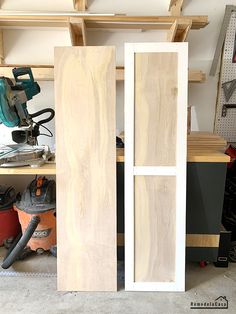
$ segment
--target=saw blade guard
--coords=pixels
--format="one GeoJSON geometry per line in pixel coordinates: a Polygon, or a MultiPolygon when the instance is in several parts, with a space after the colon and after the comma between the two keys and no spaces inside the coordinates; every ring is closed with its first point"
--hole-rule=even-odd
{"type": "Polygon", "coordinates": [[[0,123],[3,123],[5,126],[10,127],[15,127],[19,125],[20,121],[18,115],[15,110],[15,108],[10,106],[8,99],[12,99],[12,91],[10,86],[12,83],[10,80],[4,77],[1,77],[0,80],[0,123]]]}

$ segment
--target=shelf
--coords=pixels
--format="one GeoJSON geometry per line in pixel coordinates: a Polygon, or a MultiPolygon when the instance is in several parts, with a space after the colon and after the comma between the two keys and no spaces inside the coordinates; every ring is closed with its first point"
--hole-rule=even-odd
{"type": "Polygon", "coordinates": [[[0,19],[0,27],[40,27],[68,27],[68,23],[70,23],[70,18],[78,18],[83,20],[87,28],[95,28],[118,29],[141,29],[145,30],[152,29],[170,29],[177,18],[181,22],[192,20],[191,29],[199,29],[208,25],[208,16],[137,16],[117,15],[109,14],[105,15],[95,14],[69,13],[70,14],[49,13],[41,12],[43,13],[25,12],[14,12],[14,14],[1,12],[0,19]]]}
{"type": "MultiPolygon", "coordinates": [[[[226,142],[224,139],[218,136],[211,133],[203,132],[192,132],[188,137],[188,143],[187,162],[224,162],[226,163],[230,161],[230,157],[224,153],[226,142]],[[194,146],[190,145],[193,141],[194,146]]],[[[46,164],[41,167],[37,168],[26,167],[10,168],[0,168],[0,175],[56,175],[56,164],[46,164]]],[[[117,154],[116,161],[120,163],[125,163],[124,148],[119,148],[115,150],[117,154]]]]}
{"type": "Polygon", "coordinates": [[[42,166],[37,168],[33,168],[28,166],[26,167],[7,168],[0,168],[0,175],[41,175],[55,175],[56,173],[56,164],[46,164],[42,166]]]}
{"type": "MultiPolygon", "coordinates": [[[[15,67],[30,67],[32,70],[34,77],[35,81],[53,81],[54,79],[54,70],[53,66],[47,65],[11,65],[1,64],[0,67],[0,76],[4,76],[13,79],[12,69],[15,67]]],[[[200,83],[204,82],[206,78],[205,73],[204,73],[200,70],[189,70],[189,83],[200,83]]],[[[119,81],[123,81],[124,79],[124,67],[117,67],[116,70],[116,80],[119,81]]]]}

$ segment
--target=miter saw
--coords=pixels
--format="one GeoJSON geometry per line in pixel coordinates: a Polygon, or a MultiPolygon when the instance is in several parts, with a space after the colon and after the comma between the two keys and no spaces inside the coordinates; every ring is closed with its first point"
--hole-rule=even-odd
{"type": "Polygon", "coordinates": [[[18,145],[8,145],[0,146],[0,166],[2,167],[30,165],[33,166],[41,164],[41,161],[47,160],[51,154],[49,148],[45,146],[38,146],[38,142],[37,139],[39,135],[52,136],[52,134],[50,130],[43,125],[52,120],[55,114],[53,109],[47,108],[39,111],[33,114],[29,114],[27,107],[27,102],[40,92],[40,88],[37,82],[34,81],[33,75],[31,69],[27,67],[21,68],[14,68],[13,73],[15,84],[8,78],[4,77],[0,77],[0,122],[9,128],[18,127],[21,129],[12,131],[12,140],[18,145]],[[33,119],[46,113],[50,114],[48,118],[36,122],[33,119]],[[40,133],[40,126],[47,130],[47,134],[40,133]]]}

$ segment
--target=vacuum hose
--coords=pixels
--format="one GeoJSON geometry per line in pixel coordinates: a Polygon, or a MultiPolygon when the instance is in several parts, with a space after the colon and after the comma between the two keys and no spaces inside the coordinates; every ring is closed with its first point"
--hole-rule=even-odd
{"type": "Polygon", "coordinates": [[[7,269],[8,268],[15,262],[22,252],[32,236],[38,225],[40,221],[40,217],[38,216],[33,216],[23,235],[21,236],[19,240],[14,241],[12,245],[9,249],[5,258],[3,261],[2,265],[1,265],[3,269],[7,269]]]}

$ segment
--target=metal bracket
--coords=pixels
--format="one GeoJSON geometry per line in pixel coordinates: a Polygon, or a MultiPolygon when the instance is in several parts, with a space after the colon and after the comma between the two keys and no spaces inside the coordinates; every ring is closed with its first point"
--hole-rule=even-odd
{"type": "Polygon", "coordinates": [[[227,110],[230,109],[236,109],[236,104],[224,104],[222,108],[222,117],[226,117],[227,113],[227,110]]]}

